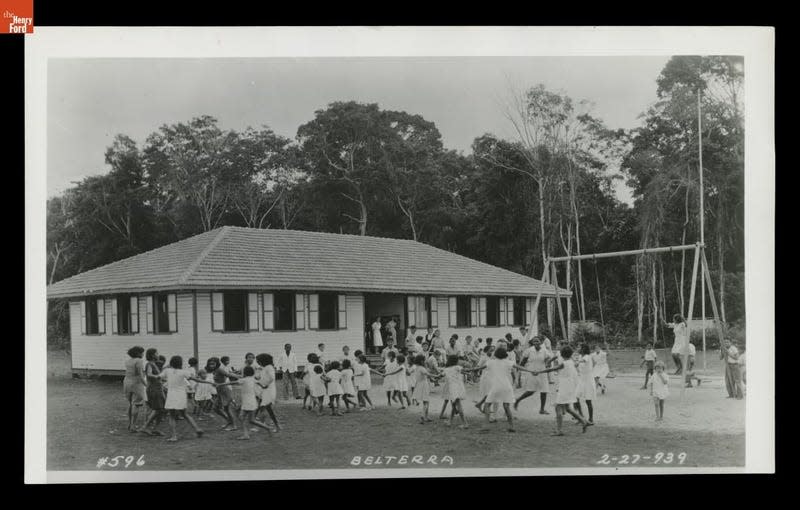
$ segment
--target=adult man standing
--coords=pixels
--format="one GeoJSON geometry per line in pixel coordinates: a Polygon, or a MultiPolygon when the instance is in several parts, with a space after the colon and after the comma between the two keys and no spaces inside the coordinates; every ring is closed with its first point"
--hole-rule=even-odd
{"type": "Polygon", "coordinates": [[[296,354],[292,350],[292,346],[290,343],[286,343],[284,347],[285,350],[278,356],[277,363],[277,371],[282,374],[284,393],[284,399],[289,399],[289,388],[290,384],[295,399],[303,398],[299,394],[295,378],[295,374],[297,371],[297,361],[296,354]]]}
{"type": "Polygon", "coordinates": [[[725,362],[725,379],[726,389],[728,393],[728,398],[743,399],[741,372],[741,367],[739,363],[739,352],[736,346],[729,340],[725,338],[720,354],[720,358],[725,362]]]}

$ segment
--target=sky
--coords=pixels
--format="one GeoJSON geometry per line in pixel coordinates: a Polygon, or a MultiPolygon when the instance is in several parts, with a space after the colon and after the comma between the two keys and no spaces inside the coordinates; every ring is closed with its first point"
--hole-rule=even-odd
{"type": "MultiPolygon", "coordinates": [[[[103,155],[117,134],[125,134],[143,146],[145,138],[161,125],[187,121],[203,114],[217,118],[221,128],[238,130],[266,125],[277,133],[294,139],[298,127],[314,118],[314,112],[334,101],[354,101],[379,104],[381,108],[418,114],[437,125],[446,148],[469,153],[472,140],[486,132],[511,139],[514,133],[503,113],[511,88],[522,89],[541,83],[551,90],[564,92],[575,100],[590,100],[593,114],[603,120],[609,128],[634,128],[641,124],[640,116],[656,99],[656,79],[669,57],[499,57],[355,58],[165,59],[143,58],[109,59],[52,59],[48,62],[47,197],[57,195],[85,177],[108,172],[103,155]]],[[[616,193],[621,200],[630,202],[630,192],[620,183],[616,193]]]]}

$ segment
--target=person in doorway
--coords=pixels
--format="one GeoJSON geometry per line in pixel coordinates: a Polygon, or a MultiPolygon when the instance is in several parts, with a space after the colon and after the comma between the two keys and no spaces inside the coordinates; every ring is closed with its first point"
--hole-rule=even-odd
{"type": "Polygon", "coordinates": [[[379,353],[383,347],[383,342],[381,330],[382,329],[382,325],[379,317],[375,317],[375,318],[371,326],[372,330],[373,348],[373,352],[379,353]]]}
{"type": "Polygon", "coordinates": [[[387,333],[387,338],[389,336],[397,342],[398,340],[396,328],[397,328],[397,322],[392,317],[385,326],[387,333]]]}

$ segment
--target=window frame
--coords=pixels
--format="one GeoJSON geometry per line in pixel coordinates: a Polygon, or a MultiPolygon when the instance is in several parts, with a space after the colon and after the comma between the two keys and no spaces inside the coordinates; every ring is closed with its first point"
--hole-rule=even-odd
{"type": "MultiPolygon", "coordinates": [[[[85,316],[83,317],[85,330],[84,335],[87,336],[100,336],[106,333],[104,332],[100,332],[100,315],[98,312],[98,301],[103,300],[103,306],[105,306],[105,301],[102,297],[96,296],[89,296],[84,299],[85,307],[85,316]],[[95,326],[94,331],[90,331],[90,321],[93,316],[94,320],[94,324],[95,326]]],[[[105,314],[103,314],[103,319],[105,319],[105,314]]]]}
{"type": "Polygon", "coordinates": [[[272,295],[273,308],[272,306],[273,316],[272,323],[273,327],[269,331],[284,332],[291,332],[298,331],[296,313],[297,297],[298,293],[293,291],[274,291],[270,292],[272,295]],[[281,328],[278,327],[277,299],[276,299],[279,294],[290,296],[289,302],[290,304],[290,309],[287,313],[289,316],[291,327],[287,329],[281,328]]]}
{"type": "Polygon", "coordinates": [[[223,328],[216,332],[240,334],[250,332],[249,315],[249,310],[250,312],[248,291],[244,290],[225,290],[221,291],[223,303],[222,302],[223,328]],[[229,329],[227,310],[227,305],[230,301],[226,298],[230,295],[240,295],[242,300],[242,309],[243,329],[229,329]]]}
{"type": "Polygon", "coordinates": [[[342,329],[340,326],[339,315],[339,294],[335,292],[318,292],[317,307],[317,326],[315,329],[319,331],[336,331],[342,329]],[[322,327],[322,320],[323,298],[328,297],[333,301],[333,310],[331,313],[333,317],[334,325],[332,328],[322,327]]]}
{"type": "Polygon", "coordinates": [[[483,325],[486,327],[502,327],[500,317],[501,311],[500,300],[505,298],[498,296],[484,296],[486,305],[485,311],[486,317],[486,323],[483,325]],[[496,305],[496,309],[492,314],[492,309],[491,304],[493,300],[496,305]],[[494,324],[490,324],[490,317],[494,317],[494,324]]]}
{"type": "Polygon", "coordinates": [[[472,323],[472,301],[473,297],[469,295],[455,295],[456,305],[456,323],[455,328],[470,328],[475,327],[472,323]],[[463,305],[466,322],[462,323],[460,320],[460,308],[462,308],[462,302],[466,304],[463,305]]]}
{"type": "MultiPolygon", "coordinates": [[[[131,336],[138,333],[138,323],[137,325],[137,331],[134,331],[133,323],[133,316],[136,315],[137,323],[138,321],[138,309],[136,314],[132,313],[131,298],[137,296],[134,294],[118,294],[114,296],[116,303],[116,326],[117,330],[115,334],[121,336],[131,336]],[[121,313],[121,305],[123,303],[122,307],[127,307],[127,314],[121,313]],[[124,323],[129,331],[123,331],[123,319],[125,319],[124,323]]],[[[138,305],[138,297],[137,299],[137,307],[138,305]]]]}

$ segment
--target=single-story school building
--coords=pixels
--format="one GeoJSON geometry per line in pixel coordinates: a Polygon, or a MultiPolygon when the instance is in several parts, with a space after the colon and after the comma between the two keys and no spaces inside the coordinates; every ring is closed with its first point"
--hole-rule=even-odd
{"type": "MultiPolygon", "coordinates": [[[[500,338],[510,331],[518,338],[520,325],[530,325],[536,332],[539,314],[532,310],[537,294],[543,301],[556,298],[556,289],[550,284],[418,242],[408,240],[288,230],[254,229],[226,226],[64,279],[47,287],[47,299],[69,299],[72,364],[73,373],[121,374],[129,346],[155,347],[164,355],[196,356],[202,365],[211,356],[229,356],[238,367],[247,352],[280,354],[285,343],[291,343],[300,363],[323,342],[333,360],[347,344],[352,350],[372,348],[371,325],[378,316],[384,324],[394,318],[401,341],[410,325],[417,326],[417,335],[424,335],[428,326],[439,329],[446,341],[451,335],[500,338]]],[[[560,298],[570,295],[565,289],[557,289],[560,298]]]]}

